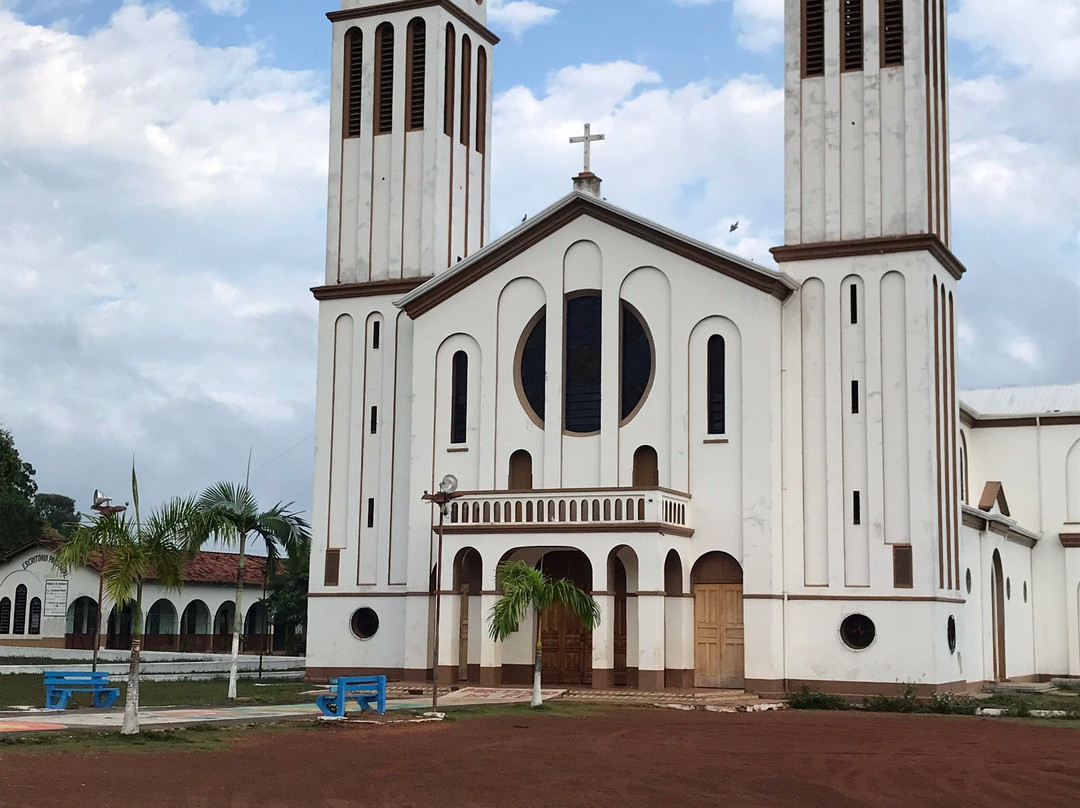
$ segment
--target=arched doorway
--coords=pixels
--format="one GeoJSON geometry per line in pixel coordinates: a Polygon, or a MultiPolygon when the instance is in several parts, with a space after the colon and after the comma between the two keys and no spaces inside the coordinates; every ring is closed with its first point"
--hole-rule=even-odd
{"type": "Polygon", "coordinates": [[[147,613],[143,649],[151,651],[168,651],[175,649],[178,625],[176,609],[169,599],[162,598],[155,602],[147,613]]]}
{"type": "Polygon", "coordinates": [[[999,551],[995,549],[992,559],[991,593],[992,613],[994,678],[997,682],[1007,680],[1006,655],[1005,593],[1004,575],[999,551]]]}
{"type": "Polygon", "coordinates": [[[269,616],[265,604],[261,601],[256,601],[249,607],[245,618],[242,642],[244,653],[270,653],[270,633],[269,616]]]}
{"type": "Polygon", "coordinates": [[[471,627],[475,626],[477,636],[482,631],[484,623],[481,609],[482,577],[482,558],[474,548],[464,548],[458,552],[454,562],[454,590],[458,595],[458,681],[479,681],[479,645],[471,627]],[[470,655],[470,646],[476,648],[470,655]],[[476,661],[471,663],[473,656],[476,661]]]}
{"type": "Polygon", "coordinates": [[[620,558],[613,552],[609,560],[609,585],[614,596],[613,623],[613,685],[618,686],[626,686],[628,682],[627,637],[627,575],[625,566],[620,558]]]}
{"type": "Polygon", "coordinates": [[[638,448],[635,452],[633,460],[633,487],[637,488],[650,487],[657,487],[659,483],[658,454],[652,446],[645,445],[638,448]]]}
{"type": "Polygon", "coordinates": [[[235,605],[233,601],[226,601],[220,605],[215,615],[213,627],[212,650],[215,653],[231,653],[231,636],[233,632],[235,605]]]}
{"type": "Polygon", "coordinates": [[[745,651],[743,613],[743,581],[742,568],[732,556],[721,552],[711,552],[698,559],[692,570],[691,579],[694,601],[695,687],[742,688],[745,684],[745,651]]]}
{"type": "MultiPolygon", "coordinates": [[[[543,681],[548,684],[581,685],[592,685],[592,631],[584,627],[579,620],[556,603],[546,610],[541,621],[541,637],[543,648],[543,681]]],[[[566,578],[587,593],[592,593],[592,569],[588,557],[582,552],[575,550],[560,550],[546,553],[540,560],[538,566],[552,579],[566,578]]]]}
{"type": "Polygon", "coordinates": [[[129,602],[123,606],[122,610],[118,614],[116,605],[112,608],[107,623],[107,637],[106,648],[117,650],[130,650],[133,624],[133,604],[129,602]]]}
{"type": "Polygon", "coordinates": [[[209,608],[202,600],[193,600],[184,610],[181,616],[179,646],[180,650],[186,652],[208,652],[211,648],[211,625],[209,608]]]}
{"type": "Polygon", "coordinates": [[[86,596],[81,596],[70,605],[67,612],[65,648],[76,650],[92,650],[94,642],[94,636],[97,629],[97,603],[93,598],[86,596]]]}

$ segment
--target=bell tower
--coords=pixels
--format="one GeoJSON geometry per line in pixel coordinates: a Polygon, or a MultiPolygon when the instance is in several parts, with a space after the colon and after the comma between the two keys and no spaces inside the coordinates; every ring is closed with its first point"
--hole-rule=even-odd
{"type": "Polygon", "coordinates": [[[487,0],[455,0],[423,2],[372,0],[344,0],[342,10],[328,15],[333,24],[330,176],[326,285],[363,283],[431,277],[479,249],[488,239],[491,120],[491,54],[497,38],[486,29],[487,0]]]}
{"type": "Polygon", "coordinates": [[[963,678],[946,641],[946,624],[961,602],[960,513],[957,466],[958,406],[956,395],[956,287],[965,270],[950,250],[946,18],[946,0],[786,0],[785,97],[785,245],[772,251],[783,269],[803,284],[785,312],[784,444],[785,524],[793,540],[785,556],[785,580],[796,602],[789,606],[787,629],[824,648],[834,646],[843,619],[853,613],[875,625],[880,657],[839,648],[835,670],[825,670],[792,651],[789,678],[942,683],[963,678]]]}

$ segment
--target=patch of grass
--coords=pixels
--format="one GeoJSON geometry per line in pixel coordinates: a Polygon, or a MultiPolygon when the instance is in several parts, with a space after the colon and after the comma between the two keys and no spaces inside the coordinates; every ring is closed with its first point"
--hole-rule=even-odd
{"type": "MultiPolygon", "coordinates": [[[[191,681],[169,682],[144,681],[140,682],[140,707],[170,706],[201,707],[214,706],[229,706],[233,703],[227,698],[227,679],[217,679],[206,681],[191,681]]],[[[310,683],[296,681],[280,682],[265,682],[257,687],[255,680],[240,679],[238,683],[239,704],[258,705],[300,703],[314,699],[301,694],[314,688],[310,683]]],[[[15,674],[0,677],[0,709],[16,706],[45,707],[45,690],[42,674],[15,674]]],[[[90,694],[74,694],[68,708],[92,706],[90,694]]],[[[117,704],[122,705],[126,690],[126,677],[112,676],[113,684],[121,688],[121,697],[117,704]]]]}
{"type": "Polygon", "coordinates": [[[788,704],[792,709],[803,710],[843,710],[852,709],[848,700],[841,696],[812,691],[805,685],[799,693],[790,695],[788,699],[788,704]]]}
{"type": "Polygon", "coordinates": [[[1021,717],[1028,715],[1031,710],[1045,710],[1062,711],[1069,713],[1080,714],[1080,700],[1074,695],[1045,694],[994,693],[989,697],[980,701],[980,706],[1001,708],[1009,710],[1010,715],[1021,717]]]}

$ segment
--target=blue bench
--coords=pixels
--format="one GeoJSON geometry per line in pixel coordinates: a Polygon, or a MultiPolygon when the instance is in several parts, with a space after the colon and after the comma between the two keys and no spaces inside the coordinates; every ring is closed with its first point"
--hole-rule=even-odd
{"type": "Polygon", "coordinates": [[[51,671],[45,671],[44,678],[46,693],[46,708],[52,710],[64,710],[73,694],[77,692],[88,692],[93,694],[93,706],[101,708],[112,707],[120,696],[120,688],[110,686],[109,675],[105,672],[51,671]]]}
{"type": "Polygon", "coordinates": [[[370,676],[339,677],[331,682],[331,691],[329,695],[318,695],[316,699],[317,705],[324,716],[341,718],[345,717],[347,700],[355,700],[362,710],[374,710],[380,715],[385,714],[387,681],[386,676],[370,676]]]}

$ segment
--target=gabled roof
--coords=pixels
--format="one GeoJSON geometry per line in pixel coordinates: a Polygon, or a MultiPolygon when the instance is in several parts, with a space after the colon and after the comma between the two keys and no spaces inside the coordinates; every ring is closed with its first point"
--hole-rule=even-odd
{"type": "Polygon", "coordinates": [[[785,273],[769,269],[669,229],[591,196],[575,191],[471,256],[408,293],[395,303],[414,319],[496,269],[581,216],[588,216],[783,300],[799,287],[797,282],[785,273]]]}
{"type": "Polygon", "coordinates": [[[1031,386],[1012,386],[960,391],[959,396],[963,404],[979,416],[1009,416],[1038,415],[1054,413],[1080,413],[1080,383],[1031,386]]]}

